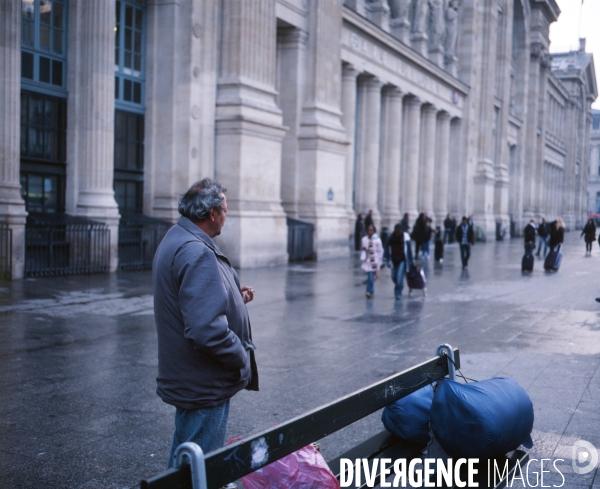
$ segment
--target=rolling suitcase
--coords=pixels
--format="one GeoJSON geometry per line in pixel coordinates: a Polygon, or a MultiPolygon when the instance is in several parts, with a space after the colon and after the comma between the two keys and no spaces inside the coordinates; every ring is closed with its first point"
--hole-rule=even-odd
{"type": "Polygon", "coordinates": [[[534,263],[534,259],[533,255],[528,253],[523,256],[522,261],[522,271],[526,271],[529,272],[533,271],[534,263]]]}
{"type": "Polygon", "coordinates": [[[417,268],[413,266],[406,275],[407,284],[409,289],[409,297],[411,294],[412,290],[423,290],[423,294],[426,295],[426,279],[422,270],[417,268]]]}
{"type": "Polygon", "coordinates": [[[562,258],[562,254],[559,247],[557,250],[553,250],[549,252],[546,258],[544,263],[544,267],[546,271],[558,271],[561,263],[562,258]]]}
{"type": "Polygon", "coordinates": [[[443,261],[444,253],[444,246],[443,241],[439,240],[436,240],[435,243],[434,257],[436,261],[441,262],[443,261]]]}

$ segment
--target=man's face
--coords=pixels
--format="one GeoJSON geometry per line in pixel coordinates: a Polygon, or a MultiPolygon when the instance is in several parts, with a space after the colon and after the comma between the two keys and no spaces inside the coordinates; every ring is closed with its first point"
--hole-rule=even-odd
{"type": "Polygon", "coordinates": [[[228,211],[226,197],[223,195],[224,199],[222,205],[222,209],[220,212],[214,208],[210,211],[214,219],[213,223],[213,237],[220,235],[222,229],[225,223],[226,219],[227,209],[228,211]]]}

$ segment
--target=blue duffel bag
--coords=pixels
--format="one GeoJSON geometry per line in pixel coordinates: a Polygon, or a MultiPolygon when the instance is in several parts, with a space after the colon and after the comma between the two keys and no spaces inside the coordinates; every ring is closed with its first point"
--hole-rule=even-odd
{"type": "Polygon", "coordinates": [[[533,445],[530,435],[533,427],[534,418],[533,405],[525,390],[512,379],[503,377],[498,377],[476,383],[464,384],[448,380],[443,381],[435,393],[430,412],[432,431],[438,442],[447,453],[454,458],[478,458],[483,459],[501,456],[523,445],[529,448],[533,445]]]}
{"type": "Polygon", "coordinates": [[[423,444],[427,444],[430,438],[429,433],[429,428],[430,410],[433,398],[433,389],[431,385],[428,385],[403,398],[400,399],[384,408],[381,419],[385,428],[394,435],[405,440],[423,444]]]}

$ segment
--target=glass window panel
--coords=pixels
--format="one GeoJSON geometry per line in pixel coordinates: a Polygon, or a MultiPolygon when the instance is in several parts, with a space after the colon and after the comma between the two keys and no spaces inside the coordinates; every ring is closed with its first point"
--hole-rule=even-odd
{"type": "Polygon", "coordinates": [[[52,211],[56,209],[57,205],[57,177],[53,176],[44,176],[44,195],[43,204],[46,211],[52,211]]]}
{"type": "Polygon", "coordinates": [[[28,209],[26,210],[41,212],[43,207],[43,177],[39,175],[28,174],[27,197],[28,209]]]}
{"type": "Polygon", "coordinates": [[[52,84],[58,86],[62,86],[63,84],[63,63],[60,61],[53,60],[52,63],[52,84]]]}
{"type": "Polygon", "coordinates": [[[27,107],[28,98],[26,94],[22,93],[21,94],[21,100],[20,98],[21,103],[20,120],[21,124],[27,124],[28,116],[28,105],[27,107]]]}
{"type": "Polygon", "coordinates": [[[115,168],[126,169],[127,165],[126,142],[117,140],[115,142],[115,156],[114,162],[115,168]]]}
{"type": "Polygon", "coordinates": [[[40,21],[42,24],[51,25],[52,0],[40,0],[40,21]]]}
{"type": "Polygon", "coordinates": [[[39,56],[39,82],[50,83],[50,59],[45,57],[39,56]]]}
{"type": "Polygon", "coordinates": [[[21,192],[21,196],[26,202],[27,198],[27,175],[22,173],[20,175],[21,192]]]}
{"type": "Polygon", "coordinates": [[[44,101],[42,97],[37,95],[29,97],[28,110],[29,108],[28,120],[30,125],[36,125],[41,126],[44,122],[44,101]]]}
{"type": "Polygon", "coordinates": [[[21,34],[22,41],[22,45],[28,47],[34,47],[34,28],[35,24],[33,22],[24,20],[22,23],[22,30],[21,34]]]}
{"type": "Polygon", "coordinates": [[[131,101],[132,99],[132,82],[129,80],[125,79],[124,82],[124,90],[123,99],[126,101],[131,101]]]}
{"type": "Polygon", "coordinates": [[[115,99],[119,99],[119,83],[120,79],[119,77],[115,77],[115,99]]]}
{"type": "Polygon", "coordinates": [[[33,19],[34,17],[34,0],[22,0],[21,7],[22,5],[22,18],[27,19],[33,19]]]}
{"type": "Polygon", "coordinates": [[[137,211],[137,199],[136,184],[133,182],[127,182],[126,201],[126,209],[132,211],[137,211]]]}
{"type": "Polygon", "coordinates": [[[48,128],[58,128],[58,104],[56,100],[51,98],[46,98],[44,101],[44,126],[48,128]]]}
{"type": "Polygon", "coordinates": [[[133,27],[133,7],[126,4],[125,9],[125,25],[128,27],[133,27]]]}
{"type": "Polygon", "coordinates": [[[130,29],[125,29],[124,35],[125,37],[124,42],[125,40],[125,50],[127,50],[131,51],[132,49],[132,41],[133,31],[130,29]]]}
{"type": "Polygon", "coordinates": [[[136,142],[128,141],[127,146],[127,157],[128,155],[127,164],[127,168],[130,169],[137,169],[137,146],[136,142]]]}
{"type": "Polygon", "coordinates": [[[141,53],[142,49],[142,36],[141,32],[135,32],[134,35],[134,52],[137,53],[141,53]]]}
{"type": "Polygon", "coordinates": [[[142,116],[137,116],[136,119],[136,134],[135,138],[139,143],[143,143],[144,139],[144,117],[142,116]]]}
{"type": "Polygon", "coordinates": [[[133,95],[133,102],[139,104],[141,104],[141,84],[138,82],[134,82],[133,85],[134,90],[133,95]]]}
{"type": "Polygon", "coordinates": [[[63,31],[55,29],[53,29],[53,36],[52,38],[53,46],[52,48],[54,53],[61,54],[63,53],[63,31]]]}
{"type": "Polygon", "coordinates": [[[44,155],[45,159],[52,160],[58,160],[57,141],[57,135],[56,131],[48,131],[45,133],[44,144],[44,155]]]}
{"type": "Polygon", "coordinates": [[[126,114],[121,111],[115,111],[115,136],[117,139],[124,140],[127,138],[127,132],[126,134],[127,129],[126,114]]]}
{"type": "Polygon", "coordinates": [[[22,63],[21,66],[22,70],[21,75],[23,78],[32,79],[34,78],[34,55],[28,52],[22,51],[21,55],[22,59],[22,63]]]}
{"type": "Polygon", "coordinates": [[[116,23],[118,24],[120,23],[121,5],[121,1],[118,0],[116,3],[116,23]]]}
{"type": "Polygon", "coordinates": [[[50,50],[51,29],[49,26],[41,25],[40,24],[39,31],[39,37],[40,49],[46,50],[50,50]]]}
{"type": "Polygon", "coordinates": [[[139,76],[142,68],[141,67],[141,62],[142,58],[141,55],[134,55],[134,65],[133,69],[134,69],[136,75],[139,76]]]}
{"type": "Polygon", "coordinates": [[[27,141],[27,126],[23,124],[21,124],[20,129],[21,127],[20,136],[20,151],[22,156],[26,156],[28,154],[27,141]]]}
{"type": "Polygon", "coordinates": [[[142,30],[143,24],[143,11],[140,9],[135,9],[135,28],[140,31],[142,30]]]}
{"type": "Polygon", "coordinates": [[[53,3],[52,14],[52,23],[53,27],[60,29],[64,28],[63,27],[63,6],[60,4],[56,2],[53,3]]]}
{"type": "Polygon", "coordinates": [[[30,127],[28,133],[28,144],[29,148],[28,152],[30,157],[43,157],[43,131],[32,127],[30,127]]]}
{"type": "Polygon", "coordinates": [[[132,68],[132,53],[126,51],[124,54],[124,67],[131,68],[132,68]]]}

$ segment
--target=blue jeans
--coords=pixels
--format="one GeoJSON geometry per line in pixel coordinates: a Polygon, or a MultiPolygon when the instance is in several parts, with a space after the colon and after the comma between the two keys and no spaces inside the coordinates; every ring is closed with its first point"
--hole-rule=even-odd
{"type": "Polygon", "coordinates": [[[463,267],[467,267],[468,266],[468,262],[470,255],[470,244],[462,244],[460,245],[461,257],[463,267]]]}
{"type": "Polygon", "coordinates": [[[195,410],[188,410],[176,408],[175,419],[175,429],[168,467],[170,468],[175,466],[175,452],[178,446],[185,442],[194,442],[199,445],[205,454],[220,448],[224,445],[225,439],[229,408],[229,399],[223,403],[215,407],[195,410]]]}
{"type": "Polygon", "coordinates": [[[391,278],[395,285],[394,292],[396,298],[402,297],[402,293],[404,284],[404,277],[406,270],[406,261],[401,261],[397,266],[392,264],[391,274],[391,278]]]}
{"type": "Polygon", "coordinates": [[[425,241],[422,245],[422,253],[424,257],[428,257],[430,253],[430,243],[429,241],[425,241]]]}
{"type": "Polygon", "coordinates": [[[370,294],[374,294],[374,289],[375,273],[373,272],[367,272],[367,277],[366,292],[370,294]]]}
{"type": "Polygon", "coordinates": [[[545,236],[547,237],[539,237],[538,247],[537,250],[536,255],[540,257],[540,252],[543,244],[544,250],[543,254],[544,258],[548,252],[549,247],[548,243],[549,241],[549,236],[545,236]]]}

